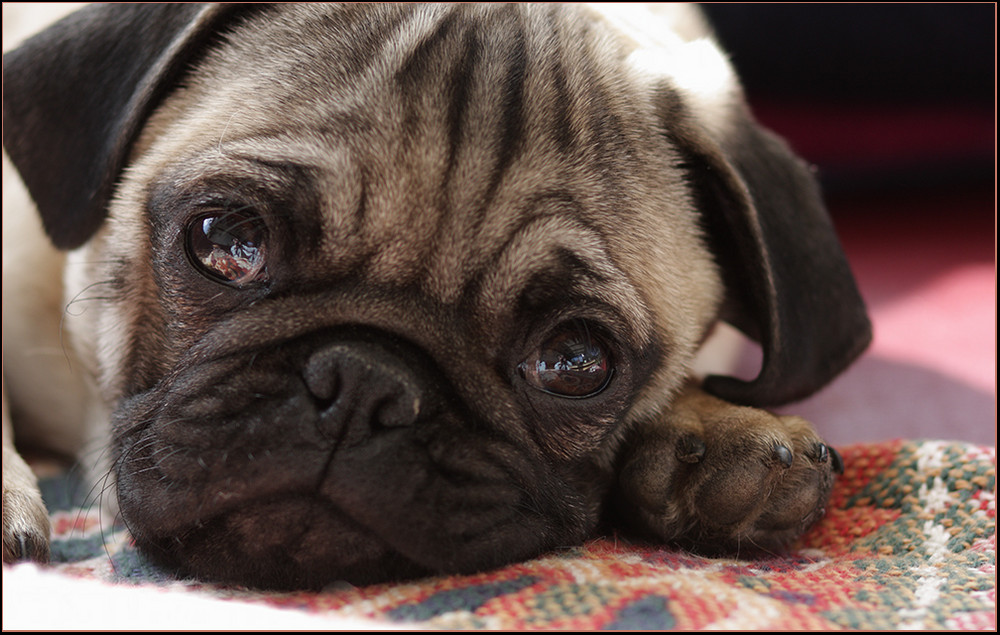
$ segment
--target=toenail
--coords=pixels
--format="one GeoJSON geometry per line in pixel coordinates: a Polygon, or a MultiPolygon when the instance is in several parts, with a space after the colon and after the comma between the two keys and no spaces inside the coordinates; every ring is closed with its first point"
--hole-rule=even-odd
{"type": "Polygon", "coordinates": [[[844,464],[842,458],[835,448],[829,446],[829,451],[832,458],[833,466],[834,471],[838,474],[844,474],[844,464]]]}
{"type": "Polygon", "coordinates": [[[793,460],[793,456],[790,449],[783,445],[778,445],[774,447],[773,456],[782,463],[785,468],[791,467],[793,460]]]}
{"type": "Polygon", "coordinates": [[[814,457],[816,461],[820,463],[824,463],[829,460],[830,454],[827,446],[823,443],[817,443],[814,447],[814,457]]]}

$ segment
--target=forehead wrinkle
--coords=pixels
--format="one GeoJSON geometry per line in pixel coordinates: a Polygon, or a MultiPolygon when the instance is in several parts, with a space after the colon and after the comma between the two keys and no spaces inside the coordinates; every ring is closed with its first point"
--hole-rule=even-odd
{"type": "Polygon", "coordinates": [[[422,274],[424,291],[445,301],[457,299],[463,285],[461,272],[468,269],[469,245],[475,242],[487,206],[484,197],[490,183],[503,179],[508,167],[501,162],[505,128],[503,116],[506,88],[497,81],[508,69],[510,56],[503,54],[513,38],[486,27],[493,16],[511,11],[463,5],[436,23],[424,24],[427,31],[399,62],[402,66],[389,92],[396,101],[387,117],[393,120],[391,149],[385,155],[394,159],[383,164],[394,177],[386,179],[394,186],[378,192],[386,204],[379,205],[381,226],[402,227],[406,235],[387,235],[387,250],[380,254],[380,268],[397,276],[422,274]],[[453,20],[458,11],[472,19],[453,20]],[[411,249],[395,248],[407,244],[411,249]]]}
{"type": "Polygon", "coordinates": [[[594,170],[604,173],[603,181],[612,180],[606,165],[593,166],[596,147],[604,145],[603,153],[618,155],[621,150],[589,128],[599,124],[621,105],[610,98],[621,90],[616,63],[605,42],[596,46],[582,41],[591,28],[587,22],[553,20],[554,7],[449,5],[416,9],[403,23],[408,39],[384,50],[381,63],[371,66],[362,87],[352,91],[369,99],[367,116],[380,123],[362,136],[369,141],[365,162],[372,183],[371,218],[365,230],[379,234],[370,242],[380,247],[371,271],[376,281],[419,282],[426,291],[445,302],[457,300],[465,284],[460,272],[478,268],[484,248],[468,249],[468,245],[492,241],[497,218],[505,231],[504,217],[523,195],[558,181],[568,186],[581,180],[594,189],[594,170]],[[524,138],[505,160],[506,118],[514,117],[524,138]],[[506,104],[512,90],[518,104],[506,104]],[[520,74],[512,71],[522,63],[520,74]]]}
{"type": "MultiPolygon", "coordinates": [[[[617,162],[625,140],[616,136],[612,144],[602,130],[593,130],[605,120],[595,117],[595,111],[609,115],[616,111],[616,104],[609,98],[608,77],[588,63],[586,72],[560,62],[567,53],[557,34],[544,29],[529,30],[521,109],[521,140],[516,154],[498,172],[494,147],[502,126],[498,112],[492,106],[502,99],[495,91],[497,82],[482,74],[472,82],[481,97],[466,105],[468,136],[455,150],[456,164],[448,163],[449,178],[423,177],[428,182],[441,182],[434,250],[426,254],[424,288],[444,302],[455,301],[463,292],[466,281],[458,272],[480,269],[496,244],[506,241],[512,227],[522,224],[532,211],[525,212],[525,200],[540,197],[539,192],[556,192],[565,197],[580,196],[596,208],[615,198],[620,204],[624,194],[616,188],[617,162]],[[567,80],[562,76],[565,71],[573,76],[567,80]]],[[[424,175],[443,173],[445,161],[424,164],[424,175]]]]}
{"type": "Polygon", "coordinates": [[[516,230],[493,258],[491,267],[483,277],[474,301],[476,315],[481,317],[484,324],[510,323],[518,306],[516,301],[538,275],[550,271],[559,271],[562,267],[564,253],[570,253],[587,266],[589,284],[566,290],[566,294],[584,295],[612,308],[625,319],[628,330],[638,343],[649,341],[653,335],[653,327],[648,310],[639,293],[626,276],[608,257],[607,248],[599,233],[575,219],[561,213],[534,219],[516,230]]]}
{"type": "Polygon", "coordinates": [[[287,212],[303,216],[299,227],[310,227],[309,234],[297,237],[314,241],[307,256],[313,264],[312,269],[325,271],[328,276],[340,275],[362,266],[376,248],[361,229],[367,209],[366,175],[356,153],[344,139],[331,133],[319,131],[308,134],[278,132],[229,140],[208,152],[206,157],[196,157],[188,162],[188,170],[197,170],[199,176],[243,177],[253,179],[261,184],[273,183],[276,189],[289,191],[307,189],[317,196],[310,204],[287,212]],[[294,168],[291,177],[285,167],[294,168]]]}
{"type": "MultiPolygon", "coordinates": [[[[297,128],[280,142],[301,161],[321,166],[322,174],[334,174],[343,168],[337,147],[347,148],[359,177],[342,185],[337,176],[323,176],[331,185],[323,215],[329,254],[335,254],[338,245],[352,245],[345,251],[368,254],[367,272],[375,283],[420,284],[425,292],[442,301],[457,300],[463,294],[467,272],[478,270],[497,244],[525,217],[512,211],[522,206],[524,197],[545,188],[568,190],[594,203],[611,196],[622,135],[600,135],[606,117],[624,115],[615,96],[621,92],[617,55],[602,43],[594,44],[589,22],[553,20],[554,7],[455,5],[416,7],[392,23],[396,36],[370,42],[378,50],[360,67],[324,69],[308,67],[312,75],[286,72],[302,65],[296,51],[276,51],[266,62],[288,80],[270,95],[265,91],[258,111],[280,105],[297,128]],[[524,138],[517,156],[499,175],[489,173],[495,158],[481,141],[496,137],[503,128],[497,107],[499,78],[509,69],[503,55],[475,70],[470,80],[463,135],[449,188],[444,183],[449,163],[447,110],[451,73],[424,73],[416,89],[419,105],[407,101],[404,94],[385,88],[399,69],[429,35],[438,31],[447,14],[463,13],[462,25],[477,25],[484,41],[507,48],[518,34],[526,57],[521,111],[524,138]],[[407,111],[419,114],[417,137],[405,145],[407,111]],[[501,179],[490,205],[482,205],[483,193],[494,179],[501,179]],[[522,21],[533,23],[533,28],[513,28],[522,21]],[[505,28],[484,29],[483,24],[502,24],[505,28]],[[314,84],[327,81],[319,92],[314,84]],[[350,75],[351,83],[337,80],[350,75]],[[342,186],[346,193],[330,191],[342,186]]],[[[244,143],[263,146],[270,132],[246,105],[246,93],[230,92],[230,108],[239,111],[219,123],[226,141],[239,134],[259,136],[244,143]]],[[[464,26],[439,41],[444,61],[454,64],[462,52],[464,26]]],[[[313,44],[324,60],[337,58],[331,52],[351,47],[342,33],[313,44]]],[[[282,29],[300,28],[299,18],[289,17],[282,29]]],[[[229,60],[225,71],[245,73],[245,68],[229,60]]]]}

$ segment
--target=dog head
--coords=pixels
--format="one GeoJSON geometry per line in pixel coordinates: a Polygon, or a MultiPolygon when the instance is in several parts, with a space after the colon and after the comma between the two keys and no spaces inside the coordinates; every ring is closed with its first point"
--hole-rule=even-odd
{"type": "Polygon", "coordinates": [[[53,243],[77,251],[75,276],[99,298],[70,328],[98,373],[101,394],[113,411],[113,452],[121,512],[137,541],[153,557],[197,575],[266,586],[317,586],[342,577],[359,583],[430,572],[470,572],[584,540],[599,522],[618,444],[630,422],[662,412],[690,373],[692,357],[715,321],[725,318],[761,342],[765,360],[755,380],[710,376],[705,387],[733,402],[765,406],[801,398],[822,386],[861,352],[869,334],[863,307],[808,168],[748,115],[728,67],[711,43],[663,32],[651,43],[622,15],[600,18],[585,8],[550,6],[127,5],[86,8],[4,57],[4,144],[31,191],[53,243]]]}

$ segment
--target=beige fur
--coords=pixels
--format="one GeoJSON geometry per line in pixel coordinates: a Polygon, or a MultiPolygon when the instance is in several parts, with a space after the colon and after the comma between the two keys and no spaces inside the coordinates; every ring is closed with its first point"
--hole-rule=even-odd
{"type": "MultiPolygon", "coordinates": [[[[346,23],[392,23],[400,9],[392,5],[281,5],[271,16],[236,26],[145,122],[98,231],[68,255],[51,248],[13,169],[4,162],[4,559],[43,558],[47,521],[30,472],[13,448],[8,396],[19,441],[89,458],[94,480],[113,467],[132,477],[171,462],[173,454],[142,456],[158,439],[125,444],[137,429],[158,426],[158,405],[142,401],[157,394],[173,408],[216,407],[215,385],[197,386],[203,374],[220,373],[218,383],[255,372],[256,354],[229,368],[250,344],[263,350],[349,325],[390,334],[422,352],[490,433],[482,462],[529,466],[553,478],[552,490],[568,491],[565,514],[585,532],[596,526],[607,503],[633,531],[660,539],[706,544],[772,546],[797,535],[822,509],[837,462],[806,422],[724,402],[703,392],[692,379],[704,371],[695,358],[718,324],[730,284],[707,236],[702,178],[717,179],[730,213],[756,220],[755,203],[732,155],[750,121],[735,77],[699,14],[689,7],[428,5],[417,7],[359,70],[349,63],[357,43],[314,28],[332,15],[346,23]],[[578,318],[608,325],[621,351],[616,379],[637,384],[597,414],[571,418],[523,397],[505,356],[525,308],[518,304],[556,270],[575,302],[546,304],[545,329],[578,318]],[[190,202],[215,178],[237,195],[310,197],[271,214],[301,213],[293,249],[275,239],[267,255],[285,292],[258,302],[197,276],[176,239],[191,229],[190,202]],[[468,39],[441,37],[431,59],[417,54],[453,17],[496,26],[479,30],[476,73],[461,74],[468,39]],[[507,85],[506,74],[524,56],[523,83],[507,85]],[[507,92],[516,89],[520,102],[512,124],[507,92]],[[413,75],[406,66],[416,59],[434,70],[413,75]],[[695,161],[707,162],[706,176],[690,172],[695,161]]],[[[225,472],[257,459],[258,449],[229,456],[199,437],[180,443],[177,463],[206,448],[200,474],[177,479],[179,490],[204,508],[245,494],[242,480],[225,472]],[[200,492],[201,481],[224,474],[200,492]]],[[[211,552],[190,558],[195,572],[241,581],[254,574],[223,572],[211,552]]],[[[256,536],[255,498],[227,536],[256,536]]],[[[291,493],[285,503],[293,517],[302,510],[291,493]]],[[[258,385],[234,401],[262,398],[258,385]]],[[[169,497],[156,506],[169,525],[169,497]]],[[[455,454],[478,457],[475,442],[455,454]]],[[[451,480],[435,496],[450,501],[451,480]]],[[[249,583],[289,584],[255,577],[249,583]]],[[[145,518],[132,500],[128,513],[145,518]]]]}

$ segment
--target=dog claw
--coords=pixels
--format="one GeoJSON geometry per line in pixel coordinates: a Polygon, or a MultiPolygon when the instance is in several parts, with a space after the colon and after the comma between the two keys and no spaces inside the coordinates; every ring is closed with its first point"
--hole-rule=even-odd
{"type": "Polygon", "coordinates": [[[835,448],[829,446],[829,452],[832,458],[832,462],[833,468],[835,473],[840,474],[844,474],[844,464],[842,458],[835,448]]]}
{"type": "Polygon", "coordinates": [[[827,445],[823,443],[817,443],[814,447],[814,452],[813,457],[815,461],[821,463],[825,463],[829,460],[830,456],[829,450],[827,445]]]}
{"type": "Polygon", "coordinates": [[[791,467],[793,463],[793,456],[790,449],[783,445],[778,445],[774,447],[773,453],[773,457],[779,461],[786,469],[791,467]]]}

